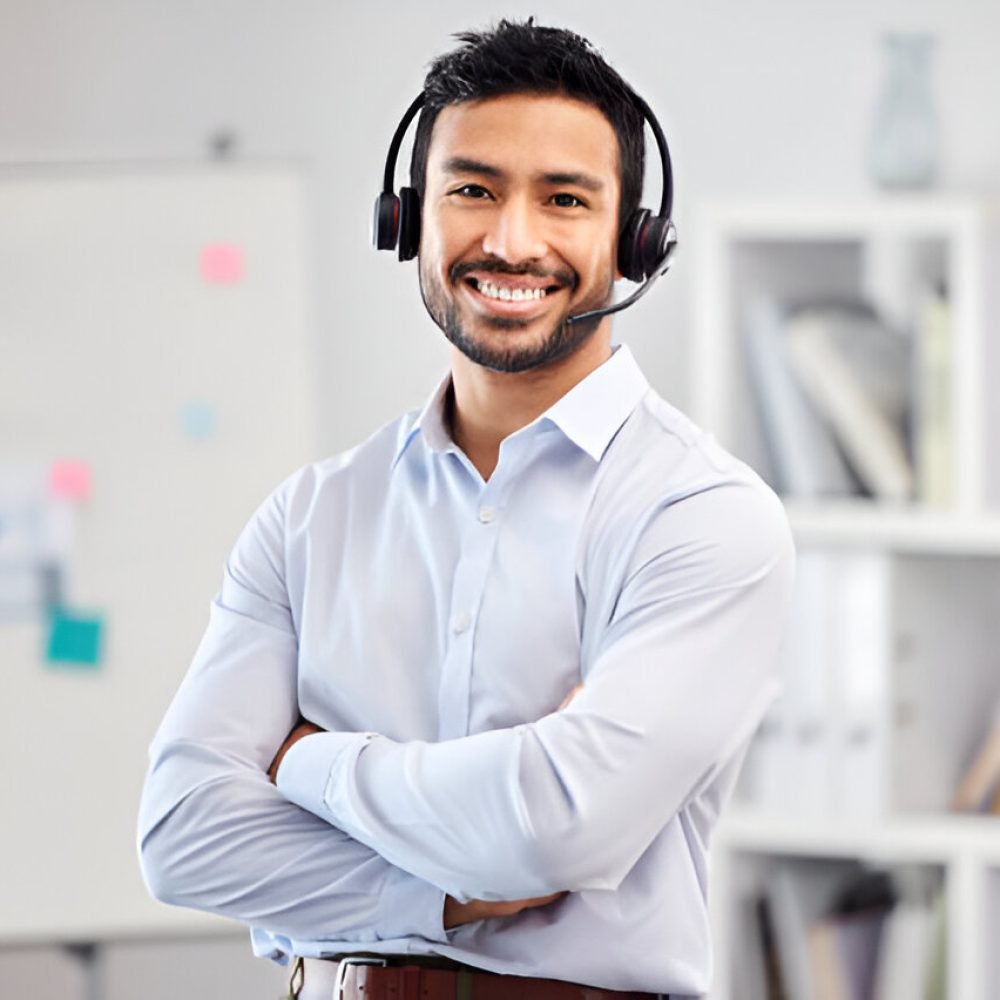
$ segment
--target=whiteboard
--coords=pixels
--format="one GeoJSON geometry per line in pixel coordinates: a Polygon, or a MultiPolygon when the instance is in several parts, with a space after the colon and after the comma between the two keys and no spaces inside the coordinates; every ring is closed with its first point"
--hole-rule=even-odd
{"type": "Polygon", "coordinates": [[[96,668],[46,664],[46,615],[0,615],[0,755],[0,941],[89,940],[207,926],[208,919],[155,903],[145,894],[136,857],[136,818],[148,744],[195,651],[229,549],[251,512],[286,475],[316,455],[315,353],[307,306],[303,185],[292,170],[220,167],[120,172],[59,170],[0,176],[0,479],[42,477],[52,462],[68,458],[87,464],[92,479],[88,498],[73,502],[61,587],[68,606],[103,616],[103,657],[96,668]]]}

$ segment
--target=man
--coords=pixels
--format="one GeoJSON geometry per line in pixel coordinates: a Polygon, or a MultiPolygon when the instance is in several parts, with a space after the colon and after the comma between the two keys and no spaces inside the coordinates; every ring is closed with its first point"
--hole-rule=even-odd
{"type": "MultiPolygon", "coordinates": [[[[410,173],[420,198],[419,278],[426,307],[451,343],[451,372],[421,412],[404,416],[350,452],[300,470],[261,507],[236,543],[196,659],[156,737],[140,820],[143,872],[156,897],[250,922],[257,954],[306,957],[304,997],[331,996],[337,964],[321,956],[394,955],[391,988],[479,1000],[514,988],[527,1000],[561,996],[572,982],[592,989],[697,996],[709,987],[706,849],[750,736],[776,691],[774,660],[791,580],[792,551],[781,505],[759,479],[651,391],[626,347],[611,348],[611,318],[566,322],[611,301],[620,227],[638,205],[642,176],[642,115],[628,86],[584,40],[565,31],[503,22],[431,65],[410,173]],[[517,981],[468,972],[470,968],[521,977],[517,981]]],[[[377,972],[341,963],[351,997],[386,985],[377,972]]]]}

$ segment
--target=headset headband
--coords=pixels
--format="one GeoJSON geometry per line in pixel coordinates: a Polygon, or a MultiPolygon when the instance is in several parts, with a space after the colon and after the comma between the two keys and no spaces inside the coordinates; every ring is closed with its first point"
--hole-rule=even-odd
{"type": "MultiPolygon", "coordinates": [[[[633,91],[630,98],[643,117],[644,121],[649,127],[654,137],[661,162],[662,188],[658,216],[669,219],[671,215],[673,196],[673,181],[671,161],[666,137],[658,120],[647,102],[633,91]]],[[[390,142],[385,164],[382,191],[391,195],[394,191],[395,173],[398,154],[404,137],[412,120],[426,103],[426,95],[422,91],[409,105],[397,126],[390,142]]]]}

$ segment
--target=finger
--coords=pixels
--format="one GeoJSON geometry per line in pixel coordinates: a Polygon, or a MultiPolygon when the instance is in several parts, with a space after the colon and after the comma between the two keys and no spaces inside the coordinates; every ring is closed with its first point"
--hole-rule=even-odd
{"type": "Polygon", "coordinates": [[[531,908],[543,906],[555,901],[560,898],[568,894],[564,891],[541,897],[537,897],[520,901],[521,906],[525,908],[531,908]]]}
{"type": "Polygon", "coordinates": [[[564,710],[574,699],[583,688],[583,684],[581,683],[575,686],[566,697],[560,705],[558,710],[564,710]]]}

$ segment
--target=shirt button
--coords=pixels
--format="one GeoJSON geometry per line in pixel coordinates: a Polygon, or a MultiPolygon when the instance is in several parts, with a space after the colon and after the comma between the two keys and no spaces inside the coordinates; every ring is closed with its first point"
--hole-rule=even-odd
{"type": "Polygon", "coordinates": [[[478,520],[484,524],[488,524],[492,522],[496,516],[496,512],[494,508],[489,506],[483,506],[478,513],[478,520]]]}
{"type": "Polygon", "coordinates": [[[471,616],[467,613],[462,613],[455,618],[452,627],[455,634],[461,634],[468,630],[472,623],[471,616]]]}

